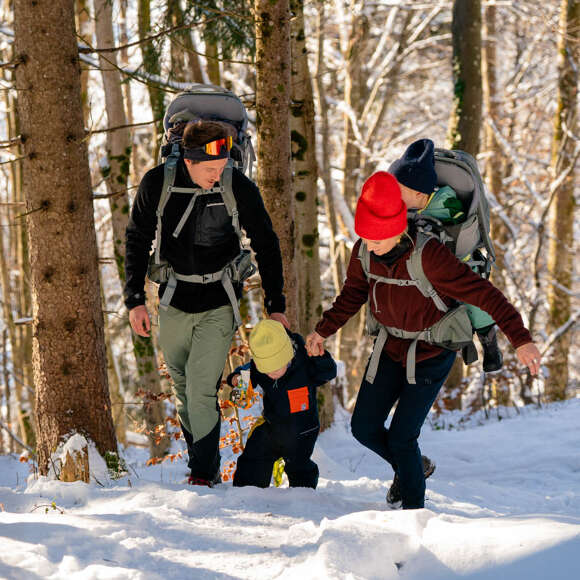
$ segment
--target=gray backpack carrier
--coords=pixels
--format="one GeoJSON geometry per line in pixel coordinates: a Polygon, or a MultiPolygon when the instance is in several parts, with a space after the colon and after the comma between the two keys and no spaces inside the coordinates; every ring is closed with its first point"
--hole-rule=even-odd
{"type": "MultiPolygon", "coordinates": [[[[467,217],[459,224],[445,225],[435,218],[409,211],[409,220],[413,222],[417,230],[417,237],[415,247],[406,263],[411,280],[390,279],[370,273],[370,254],[365,243],[361,244],[358,255],[366,276],[380,283],[392,284],[402,286],[414,286],[426,297],[432,299],[438,309],[446,314],[437,323],[422,331],[409,331],[380,324],[372,314],[369,306],[367,313],[367,330],[372,335],[377,336],[366,374],[367,381],[374,382],[381,353],[389,335],[412,340],[407,356],[407,379],[410,384],[415,384],[416,345],[419,340],[450,350],[461,350],[465,364],[470,364],[477,359],[477,352],[472,340],[473,329],[464,304],[449,308],[437,293],[425,274],[422,264],[422,252],[427,242],[433,237],[447,246],[455,255],[483,277],[488,278],[496,255],[489,235],[490,222],[488,202],[485,193],[485,187],[475,160],[471,155],[463,151],[435,149],[435,168],[438,179],[438,186],[448,185],[454,189],[464,208],[467,217]]],[[[376,309],[376,298],[373,291],[376,309]]]]}
{"type": "Polygon", "coordinates": [[[178,94],[167,108],[163,121],[165,132],[160,154],[165,159],[164,181],[156,214],[157,218],[155,249],[149,260],[148,277],[157,284],[167,284],[164,292],[160,299],[160,307],[165,309],[169,306],[177,285],[177,281],[205,284],[221,281],[233,307],[237,326],[242,323],[234,286],[240,284],[257,270],[251,260],[251,251],[244,247],[238,211],[232,187],[232,174],[234,166],[250,175],[255,156],[247,129],[248,121],[246,109],[240,99],[232,92],[214,85],[193,84],[186,90],[178,94]],[[196,201],[200,196],[220,193],[240,243],[240,254],[222,269],[213,273],[188,275],[177,273],[161,255],[161,243],[162,221],[164,211],[172,192],[191,195],[191,199],[172,236],[178,237],[193,210],[196,201]],[[182,155],[182,136],[187,123],[197,119],[220,121],[232,126],[233,145],[230,158],[222,174],[219,186],[207,190],[200,188],[186,188],[174,186],[178,161],[182,155]]]}

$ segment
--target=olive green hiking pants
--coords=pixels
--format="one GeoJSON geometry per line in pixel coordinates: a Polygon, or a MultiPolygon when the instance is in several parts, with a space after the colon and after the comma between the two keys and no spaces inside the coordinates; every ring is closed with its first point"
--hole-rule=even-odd
{"type": "Polygon", "coordinates": [[[187,313],[170,306],[159,310],[160,344],[169,372],[174,383],[173,388],[176,399],[177,412],[182,425],[193,437],[193,441],[199,441],[214,429],[219,419],[219,412],[217,404],[217,391],[233,336],[236,330],[232,306],[226,305],[213,310],[197,313],[187,313]]]}

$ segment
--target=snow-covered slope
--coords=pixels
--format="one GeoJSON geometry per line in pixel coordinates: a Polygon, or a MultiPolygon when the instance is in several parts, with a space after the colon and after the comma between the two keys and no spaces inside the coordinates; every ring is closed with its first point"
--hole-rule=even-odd
{"type": "Polygon", "coordinates": [[[185,462],[144,467],[145,451],[132,448],[127,453],[132,475],[105,485],[55,482],[42,479],[26,484],[28,466],[8,457],[0,457],[0,579],[50,578],[87,579],[301,579],[449,579],[572,580],[580,576],[580,399],[537,409],[526,409],[499,422],[494,417],[482,425],[471,425],[461,430],[434,430],[425,425],[421,439],[422,451],[437,461],[437,470],[428,483],[426,510],[392,512],[383,501],[392,476],[390,468],[351,438],[346,414],[338,417],[335,427],[320,436],[314,457],[321,469],[319,489],[235,489],[228,483],[212,489],[184,486],[185,462]]]}

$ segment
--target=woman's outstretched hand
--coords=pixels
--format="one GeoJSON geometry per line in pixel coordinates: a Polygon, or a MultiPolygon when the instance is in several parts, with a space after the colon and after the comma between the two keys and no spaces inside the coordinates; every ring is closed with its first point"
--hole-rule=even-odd
{"type": "Polygon", "coordinates": [[[530,342],[521,346],[516,349],[516,353],[518,358],[521,363],[529,368],[531,374],[535,376],[539,373],[540,367],[541,355],[538,349],[534,343],[530,342]]]}
{"type": "Polygon", "coordinates": [[[316,332],[313,332],[307,336],[306,341],[306,349],[309,356],[322,356],[324,353],[324,348],[323,344],[325,339],[320,335],[316,332]]]}

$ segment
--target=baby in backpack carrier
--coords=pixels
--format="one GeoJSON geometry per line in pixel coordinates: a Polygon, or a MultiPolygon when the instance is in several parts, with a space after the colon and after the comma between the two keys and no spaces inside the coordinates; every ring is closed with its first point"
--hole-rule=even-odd
{"type": "Polygon", "coordinates": [[[268,319],[259,322],[252,331],[249,338],[252,361],[238,368],[227,377],[227,383],[234,388],[232,400],[237,400],[236,390],[240,387],[242,371],[249,370],[251,386],[260,387],[263,392],[263,422],[254,428],[246,443],[245,449],[238,459],[233,486],[269,487],[274,465],[278,458],[284,458],[284,468],[291,487],[307,487],[316,488],[319,474],[318,466],[310,459],[319,431],[316,388],[336,377],[336,363],[326,350],[322,356],[308,357],[302,336],[286,330],[281,323],[268,319]]]}
{"type": "MultiPolygon", "coordinates": [[[[437,188],[437,175],[435,171],[434,143],[428,139],[420,139],[409,146],[401,158],[395,161],[389,168],[389,172],[395,176],[400,186],[402,198],[408,209],[416,209],[418,214],[435,218],[443,224],[454,224],[461,223],[466,217],[465,211],[453,188],[448,185],[437,188]]],[[[483,348],[483,370],[487,373],[498,372],[503,366],[503,356],[498,346],[495,323],[491,316],[479,308],[468,305],[468,312],[473,328],[476,332],[483,348]]]]}

